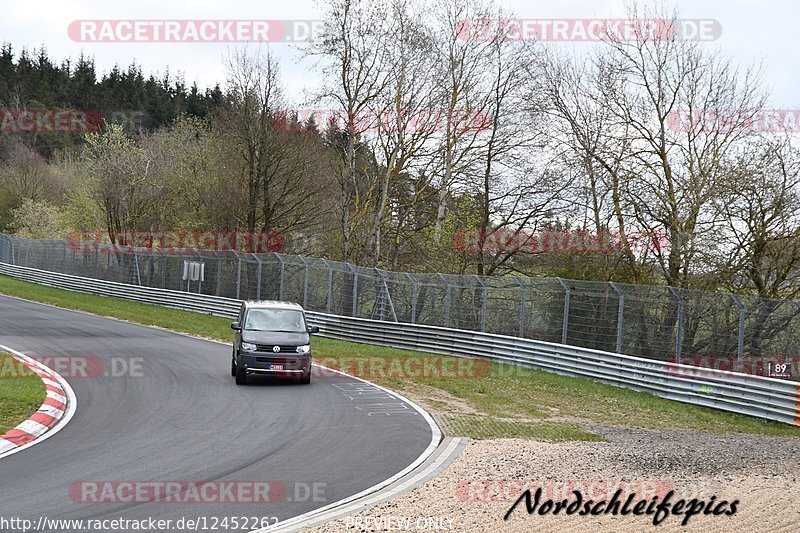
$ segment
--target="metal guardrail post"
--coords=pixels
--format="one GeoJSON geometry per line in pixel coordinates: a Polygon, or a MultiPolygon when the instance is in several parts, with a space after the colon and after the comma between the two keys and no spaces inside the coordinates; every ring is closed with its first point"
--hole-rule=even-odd
{"type": "MultiPolygon", "coordinates": [[[[201,265],[201,272],[204,272],[203,268],[204,262],[203,257],[196,248],[194,250],[196,255],[198,256],[198,264],[201,265]]],[[[198,278],[198,284],[197,293],[200,294],[202,293],[202,289],[203,277],[205,276],[200,275],[198,278]]]]}
{"type": "MultiPolygon", "coordinates": [[[[385,313],[385,302],[382,300],[384,299],[383,288],[381,284],[385,285],[385,280],[381,272],[377,267],[373,267],[373,272],[377,275],[380,280],[377,291],[379,291],[372,314],[369,318],[374,318],[375,311],[376,311],[380,303],[380,310],[379,308],[380,316],[379,320],[384,321],[385,313]]],[[[387,289],[388,292],[388,286],[387,289]]]]}
{"type": "Polygon", "coordinates": [[[351,317],[357,317],[357,309],[358,287],[358,273],[356,269],[349,263],[345,263],[353,274],[353,278],[352,301],[352,306],[351,317]]]}
{"type": "Polygon", "coordinates": [[[322,259],[323,264],[327,267],[328,271],[327,293],[326,304],[326,312],[330,314],[332,307],[332,288],[333,274],[333,270],[328,260],[322,259]]]}
{"type": "Polygon", "coordinates": [[[375,311],[380,311],[380,316],[378,320],[382,321],[386,310],[384,306],[383,297],[383,291],[380,285],[382,282],[385,283],[385,281],[381,272],[377,267],[372,267],[372,270],[375,274],[380,280],[378,283],[378,292],[375,296],[375,302],[372,307],[372,312],[369,318],[375,318],[375,311]],[[380,307],[380,310],[377,308],[380,307]]]}
{"type": "MultiPolygon", "coordinates": [[[[184,289],[183,276],[186,271],[187,267],[186,263],[187,263],[188,259],[186,255],[182,254],[180,255],[182,268],[181,275],[181,281],[180,285],[182,292],[184,289]]],[[[190,276],[186,276],[186,282],[185,291],[190,293],[190,276]]],[[[191,270],[189,268],[189,273],[191,270]]]]}
{"type": "Polygon", "coordinates": [[[250,253],[257,262],[257,281],[256,300],[261,300],[261,294],[262,266],[262,262],[255,253],[250,253]]]}
{"type": "Polygon", "coordinates": [[[487,305],[488,293],[487,288],[480,276],[476,275],[475,274],[475,278],[481,286],[482,290],[482,297],[481,320],[481,332],[486,333],[487,313],[487,305]]]}
{"type": "Polygon", "coordinates": [[[524,284],[519,277],[515,276],[512,278],[517,282],[520,287],[521,291],[520,305],[519,312],[519,337],[523,338],[525,337],[526,303],[526,288],[524,284]]]}
{"type": "Polygon", "coordinates": [[[10,254],[11,264],[16,264],[15,255],[15,249],[14,242],[13,240],[9,238],[8,241],[9,241],[10,249],[10,254]]]}
{"type": "MultiPolygon", "coordinates": [[[[136,274],[136,284],[140,286],[142,285],[141,281],[141,277],[137,253],[134,248],[132,253],[133,257],[133,262],[131,266],[133,268],[135,268],[136,274]]],[[[132,279],[128,279],[128,283],[132,283],[132,279]]]]}
{"type": "Polygon", "coordinates": [[[446,285],[445,311],[444,323],[444,327],[450,327],[450,318],[451,296],[451,292],[452,288],[447,278],[441,273],[436,274],[443,280],[446,285]]]}
{"type": "Polygon", "coordinates": [[[568,336],[569,314],[571,294],[571,290],[567,283],[561,278],[556,278],[564,289],[565,291],[565,300],[563,313],[562,328],[562,344],[568,344],[568,336]]]}
{"type": "Polygon", "coordinates": [[[615,282],[609,282],[610,285],[617,294],[619,299],[618,310],[617,332],[616,339],[616,353],[623,353],[623,343],[624,321],[624,309],[625,295],[615,282]]]}
{"type": "Polygon", "coordinates": [[[304,266],[304,271],[303,294],[303,308],[307,310],[308,304],[308,289],[309,271],[309,267],[307,259],[302,256],[298,256],[302,262],[304,266]]]}
{"type": "Polygon", "coordinates": [[[115,254],[116,265],[117,275],[117,282],[123,282],[123,278],[122,271],[123,271],[121,257],[121,253],[118,246],[114,246],[115,254]]]}
{"type": "Polygon", "coordinates": [[[162,288],[166,288],[167,273],[168,263],[168,259],[166,254],[163,250],[159,250],[160,255],[161,253],[161,258],[163,262],[161,271],[162,273],[162,288]]]}
{"type": "Polygon", "coordinates": [[[221,277],[222,263],[223,265],[222,259],[219,255],[218,252],[214,252],[217,257],[217,271],[216,282],[215,295],[219,297],[221,290],[221,277]]]}
{"type": "Polygon", "coordinates": [[[745,328],[746,308],[739,298],[734,294],[729,294],[731,300],[737,305],[739,313],[738,314],[738,336],[737,359],[737,372],[741,372],[743,363],[744,340],[745,328]]]}
{"type": "Polygon", "coordinates": [[[152,253],[147,253],[146,270],[146,274],[147,286],[152,286],[152,265],[153,257],[152,253]]]}
{"type": "Polygon", "coordinates": [[[412,324],[416,323],[417,304],[418,296],[418,286],[413,276],[409,272],[404,274],[411,283],[412,287],[411,315],[411,322],[412,324]]]}
{"type": "Polygon", "coordinates": [[[242,261],[241,257],[238,252],[234,252],[237,258],[237,266],[236,289],[236,299],[240,301],[241,277],[241,273],[242,261]]]}
{"type": "Polygon", "coordinates": [[[682,295],[679,290],[674,287],[669,286],[668,288],[677,301],[677,321],[676,336],[675,349],[676,363],[680,364],[682,356],[682,342],[684,322],[684,300],[682,295]]]}
{"type": "Polygon", "coordinates": [[[278,300],[283,301],[284,299],[284,293],[285,271],[285,267],[284,260],[278,252],[273,252],[273,255],[278,259],[280,263],[279,286],[279,295],[278,300]]]}

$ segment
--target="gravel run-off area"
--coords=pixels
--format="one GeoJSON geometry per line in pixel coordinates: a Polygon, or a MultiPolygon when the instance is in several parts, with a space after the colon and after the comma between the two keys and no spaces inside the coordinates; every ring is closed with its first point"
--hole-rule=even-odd
{"type": "Polygon", "coordinates": [[[607,442],[546,442],[516,439],[472,440],[458,458],[437,476],[415,489],[363,512],[330,522],[311,531],[502,531],[519,532],[540,531],[564,533],[570,531],[721,531],[756,532],[800,531],[800,486],[798,482],[800,439],[729,433],[720,435],[695,431],[593,426],[587,429],[606,438],[607,442]],[[660,501],[669,490],[675,491],[670,502],[695,499],[716,505],[728,501],[719,511],[730,510],[730,502],[737,500],[736,513],[730,516],[699,513],[689,519],[686,527],[681,526],[684,515],[668,515],[657,527],[653,525],[653,515],[577,515],[528,513],[523,500],[505,522],[502,518],[526,488],[542,488],[541,505],[548,499],[575,501],[573,490],[581,491],[584,500],[609,500],[617,488],[622,489],[622,502],[631,493],[636,495],[631,504],[656,497],[660,501]]]}

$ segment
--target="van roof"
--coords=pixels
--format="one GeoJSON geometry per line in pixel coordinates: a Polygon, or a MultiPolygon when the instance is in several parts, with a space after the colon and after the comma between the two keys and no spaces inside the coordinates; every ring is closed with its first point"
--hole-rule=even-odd
{"type": "Polygon", "coordinates": [[[270,300],[261,300],[259,301],[245,301],[244,303],[247,308],[259,308],[282,309],[303,310],[302,306],[296,303],[284,301],[270,300]]]}

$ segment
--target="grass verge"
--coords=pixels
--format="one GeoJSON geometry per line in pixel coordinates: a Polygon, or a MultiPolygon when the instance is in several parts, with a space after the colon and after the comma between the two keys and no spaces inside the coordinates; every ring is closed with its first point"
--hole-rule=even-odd
{"type": "Polygon", "coordinates": [[[45,399],[45,385],[38,376],[8,354],[0,352],[0,436],[25,420],[39,408],[45,399]]]}
{"type": "MultiPolygon", "coordinates": [[[[760,419],[667,400],[648,394],[598,383],[587,379],[567,377],[541,371],[485,362],[484,371],[457,377],[444,377],[428,374],[417,376],[375,372],[360,376],[416,399],[431,410],[448,435],[478,438],[521,437],[542,440],[603,440],[581,426],[586,422],[612,426],[620,425],[648,428],[680,428],[710,431],[717,433],[736,432],[800,437],[800,428],[760,419]]],[[[197,313],[166,308],[119,299],[66,291],[0,276],[0,293],[64,307],[225,341],[231,340],[230,320],[197,313]]],[[[360,364],[372,370],[389,368],[385,364],[419,358],[434,368],[454,367],[464,361],[452,357],[323,338],[314,338],[315,359],[324,363],[347,361],[347,371],[360,364]]]]}

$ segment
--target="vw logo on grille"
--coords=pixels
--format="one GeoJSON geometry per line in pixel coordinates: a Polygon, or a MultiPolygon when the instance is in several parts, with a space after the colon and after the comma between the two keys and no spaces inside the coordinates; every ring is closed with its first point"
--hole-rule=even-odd
{"type": "Polygon", "coordinates": [[[274,346],[272,350],[276,353],[280,352],[280,346],[274,346]]]}

